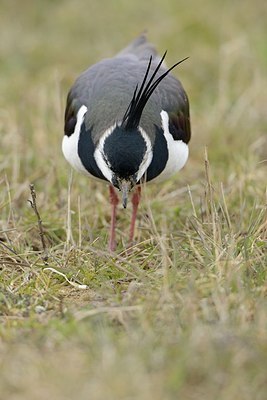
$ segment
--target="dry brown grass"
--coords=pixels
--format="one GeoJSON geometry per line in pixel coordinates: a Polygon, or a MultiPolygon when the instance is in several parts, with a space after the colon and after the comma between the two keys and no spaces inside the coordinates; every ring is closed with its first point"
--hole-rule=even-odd
{"type": "Polygon", "coordinates": [[[265,2],[236,1],[223,3],[209,0],[199,3],[195,1],[140,2],[88,1],[29,1],[22,2],[5,0],[1,2],[0,127],[1,132],[0,179],[0,336],[0,399],[109,399],[149,399],[262,400],[266,399],[266,326],[266,166],[266,80],[267,48],[265,34],[265,2]],[[136,235],[136,244],[129,253],[125,253],[130,211],[120,210],[118,226],[119,248],[113,256],[106,251],[109,214],[107,187],[75,174],[69,187],[69,169],[60,151],[64,104],[67,91],[75,76],[89,64],[118,50],[145,27],[161,52],[168,48],[169,63],[188,55],[190,59],[178,71],[191,100],[193,134],[190,159],[185,169],[176,177],[163,185],[145,188],[136,235]],[[35,184],[37,204],[43,223],[49,259],[45,263],[36,217],[28,202],[30,182],[35,184]]]}

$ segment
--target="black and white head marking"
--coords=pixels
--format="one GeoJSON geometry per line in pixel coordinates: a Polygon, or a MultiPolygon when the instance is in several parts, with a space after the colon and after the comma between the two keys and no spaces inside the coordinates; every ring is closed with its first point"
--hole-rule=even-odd
{"type": "Polygon", "coordinates": [[[121,179],[127,179],[134,175],[135,182],[138,182],[143,176],[152,160],[152,147],[150,139],[144,130],[140,127],[126,133],[121,124],[114,124],[102,135],[96,148],[94,155],[96,163],[106,179],[112,183],[114,182],[114,175],[121,179]]]}

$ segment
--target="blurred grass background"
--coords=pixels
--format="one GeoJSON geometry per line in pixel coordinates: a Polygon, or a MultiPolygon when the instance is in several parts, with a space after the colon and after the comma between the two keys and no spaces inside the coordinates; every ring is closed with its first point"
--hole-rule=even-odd
{"type": "Polygon", "coordinates": [[[0,0],[0,172],[0,240],[0,336],[0,399],[167,399],[266,399],[266,326],[266,182],[267,78],[266,1],[173,0],[144,2],[140,1],[0,0]],[[128,256],[123,251],[127,238],[130,210],[120,210],[118,225],[119,251],[112,257],[105,251],[109,221],[109,207],[106,187],[75,174],[71,192],[68,197],[69,168],[61,153],[65,99],[69,88],[78,74],[92,63],[115,54],[144,29],[161,54],[168,49],[167,61],[169,65],[186,56],[191,56],[175,73],[181,80],[190,98],[193,133],[188,164],[182,172],[164,185],[147,188],[140,211],[136,235],[137,245],[128,256]],[[44,223],[49,254],[48,266],[42,260],[36,219],[27,201],[31,181],[35,184],[39,209],[44,223]],[[70,281],[88,285],[87,290],[80,290],[55,273],[43,270],[49,266],[63,273],[70,281]],[[204,163],[204,147],[208,149],[209,165],[204,163]],[[72,226],[66,223],[68,215],[72,217],[72,226]]]}

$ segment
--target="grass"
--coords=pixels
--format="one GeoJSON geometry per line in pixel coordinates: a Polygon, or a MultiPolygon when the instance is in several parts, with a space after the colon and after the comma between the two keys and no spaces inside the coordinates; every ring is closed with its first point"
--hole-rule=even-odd
{"type": "Polygon", "coordinates": [[[22,11],[20,2],[3,0],[1,4],[0,115],[1,146],[0,161],[0,338],[0,399],[144,399],[262,400],[266,398],[267,319],[266,306],[266,127],[266,84],[267,48],[265,34],[265,3],[261,1],[202,1],[201,6],[195,1],[140,2],[104,1],[24,1],[22,11]],[[189,55],[190,59],[177,71],[190,97],[193,135],[190,147],[190,161],[181,173],[161,186],[145,188],[136,231],[136,244],[129,254],[125,253],[131,209],[120,210],[118,224],[119,250],[111,256],[106,250],[109,221],[108,188],[74,173],[71,183],[69,168],[61,154],[62,124],[66,94],[76,75],[93,62],[117,52],[145,28],[161,53],[168,47],[168,64],[189,55]],[[36,216],[29,203],[31,182],[35,185],[37,204],[43,223],[49,259],[45,263],[36,216]]]}

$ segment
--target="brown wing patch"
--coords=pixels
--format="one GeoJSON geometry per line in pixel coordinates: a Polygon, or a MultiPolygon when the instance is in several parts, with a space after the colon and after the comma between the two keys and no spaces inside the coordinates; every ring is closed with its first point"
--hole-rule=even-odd
{"type": "Polygon", "coordinates": [[[65,120],[64,131],[65,135],[70,136],[74,133],[74,131],[77,121],[77,112],[79,108],[79,106],[77,109],[77,101],[74,101],[76,100],[72,98],[71,91],[68,95],[67,100],[65,112],[65,120]]]}
{"type": "Polygon", "coordinates": [[[175,140],[181,140],[185,143],[187,144],[190,140],[191,136],[191,131],[190,124],[189,113],[185,113],[181,111],[178,111],[178,113],[169,113],[169,131],[175,140]]]}

